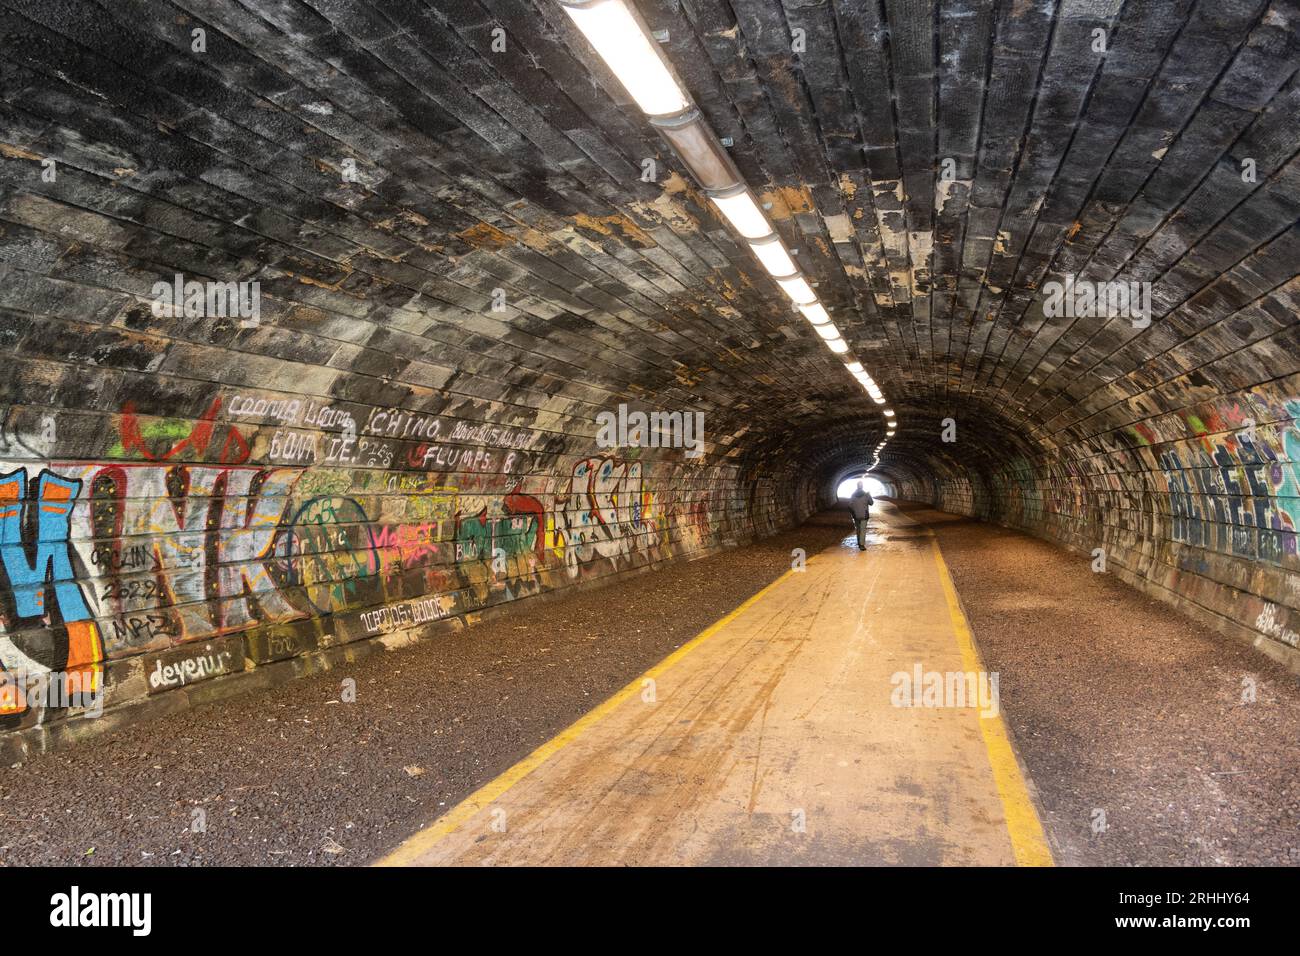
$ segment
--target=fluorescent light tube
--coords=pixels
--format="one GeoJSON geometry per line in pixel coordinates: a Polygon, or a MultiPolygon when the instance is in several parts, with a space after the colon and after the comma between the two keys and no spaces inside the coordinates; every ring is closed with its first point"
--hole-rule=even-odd
{"type": "Polygon", "coordinates": [[[815,330],[825,339],[829,340],[838,338],[840,334],[833,324],[828,323],[823,325],[814,326],[815,330]]]}
{"type": "Polygon", "coordinates": [[[563,6],[566,12],[643,111],[651,116],[677,113],[689,107],[689,101],[670,72],[654,44],[623,0],[598,0],[578,6],[563,6]]]}
{"type": "Polygon", "coordinates": [[[852,373],[856,375],[861,374],[865,374],[863,367],[860,362],[855,361],[850,363],[846,363],[846,368],[852,373]]]}
{"type": "Polygon", "coordinates": [[[820,303],[814,303],[810,305],[804,305],[799,307],[805,318],[811,323],[815,325],[823,324],[830,321],[828,313],[820,303]]]}
{"type": "Polygon", "coordinates": [[[770,235],[773,231],[767,219],[746,187],[742,185],[738,191],[730,195],[714,195],[710,197],[719,210],[741,236],[747,239],[758,239],[770,235]]]}
{"type": "Polygon", "coordinates": [[[796,266],[778,237],[773,237],[769,240],[762,240],[749,243],[751,249],[771,276],[789,276],[797,272],[796,266]]]}
{"type": "Polygon", "coordinates": [[[816,296],[807,282],[802,276],[792,276],[787,278],[776,278],[777,283],[796,305],[809,305],[816,302],[816,296]]]}
{"type": "Polygon", "coordinates": [[[836,339],[830,340],[826,343],[831,350],[838,354],[842,354],[848,352],[848,345],[843,339],[837,338],[836,339]]]}

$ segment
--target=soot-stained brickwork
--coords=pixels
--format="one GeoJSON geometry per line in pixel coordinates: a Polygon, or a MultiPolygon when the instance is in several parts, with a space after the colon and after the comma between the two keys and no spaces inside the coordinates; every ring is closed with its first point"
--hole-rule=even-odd
{"type": "MultiPolygon", "coordinates": [[[[104,0],[0,0],[0,395],[1,660],[7,669],[103,690],[110,711],[204,699],[210,688],[323,666],[361,647],[454,626],[512,600],[732,545],[792,525],[830,500],[835,480],[867,463],[885,427],[876,407],[777,291],[552,0],[104,0]],[[619,409],[703,415],[702,451],[602,445],[596,416],[619,409]],[[159,302],[158,283],[256,283],[256,316],[159,302]]],[[[638,6],[663,48],[858,356],[884,390],[901,424],[882,455],[881,476],[898,492],[1107,554],[1108,570],[1282,656],[1297,645],[1300,395],[1296,306],[1300,208],[1300,10],[1294,2],[887,0],[881,3],[643,0],[638,6]],[[1051,309],[1048,289],[1065,279],[1133,285],[1143,316],[1051,309]]],[[[0,722],[42,747],[67,713],[9,692],[0,722]]]]}

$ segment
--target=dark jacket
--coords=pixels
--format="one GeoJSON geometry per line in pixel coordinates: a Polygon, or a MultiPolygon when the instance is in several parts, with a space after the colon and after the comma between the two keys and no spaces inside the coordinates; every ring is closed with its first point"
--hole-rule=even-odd
{"type": "Polygon", "coordinates": [[[855,520],[861,520],[867,518],[869,514],[869,508],[875,502],[870,494],[863,490],[857,490],[848,500],[849,504],[849,508],[855,520]]]}

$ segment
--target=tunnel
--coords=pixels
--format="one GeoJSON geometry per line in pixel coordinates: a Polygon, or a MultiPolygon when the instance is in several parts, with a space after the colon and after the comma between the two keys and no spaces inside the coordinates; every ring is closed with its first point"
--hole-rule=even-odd
{"type": "Polygon", "coordinates": [[[0,0],[0,393],[0,809],[0,863],[148,865],[321,865],[1295,866],[1300,863],[1300,6],[1281,0],[0,0]]]}

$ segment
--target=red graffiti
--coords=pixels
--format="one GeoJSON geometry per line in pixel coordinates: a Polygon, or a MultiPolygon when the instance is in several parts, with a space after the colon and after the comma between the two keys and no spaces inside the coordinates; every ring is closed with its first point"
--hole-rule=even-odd
{"type": "Polygon", "coordinates": [[[505,498],[503,503],[505,512],[510,515],[531,515],[535,519],[537,531],[534,549],[539,560],[544,560],[545,552],[545,508],[538,499],[530,495],[521,494],[517,485],[505,498]]]}
{"type": "MultiPolygon", "coordinates": [[[[129,402],[124,404],[120,418],[120,430],[122,449],[126,452],[135,451],[146,460],[152,462],[165,462],[180,458],[183,453],[190,452],[195,459],[202,459],[212,441],[222,400],[218,395],[212,402],[198,422],[194,424],[186,437],[176,442],[163,455],[155,455],[148,446],[133,404],[129,402]]],[[[249,445],[237,428],[230,426],[216,461],[221,464],[241,464],[248,459],[250,452],[249,445]]]]}

